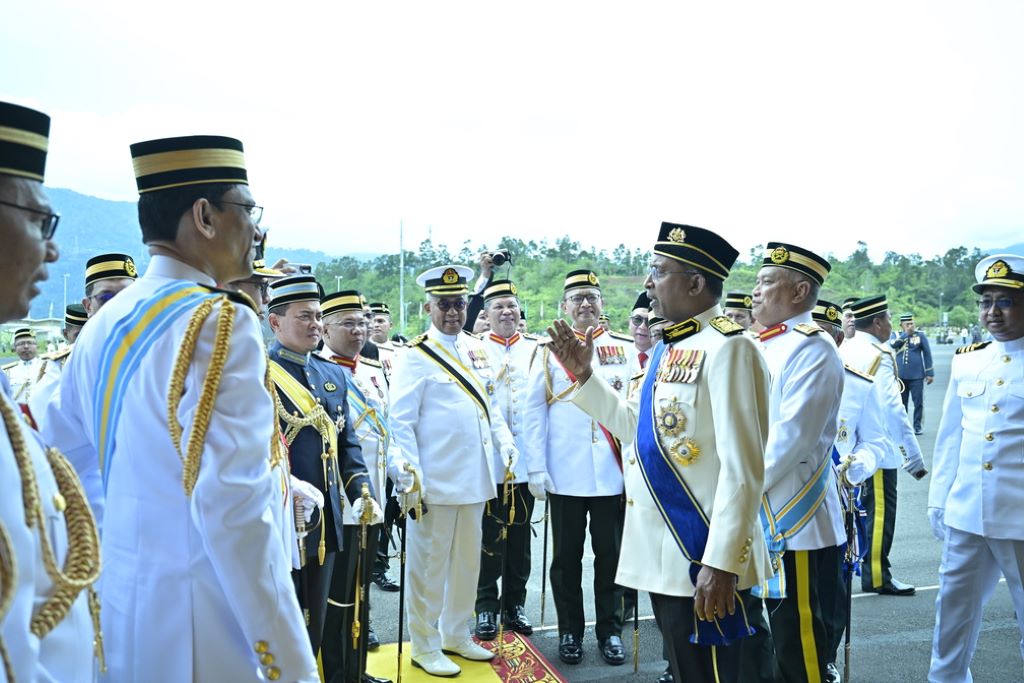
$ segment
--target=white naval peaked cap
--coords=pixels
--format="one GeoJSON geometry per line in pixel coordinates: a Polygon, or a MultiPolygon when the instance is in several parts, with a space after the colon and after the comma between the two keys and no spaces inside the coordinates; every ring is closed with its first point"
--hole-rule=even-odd
{"type": "Polygon", "coordinates": [[[454,296],[468,294],[468,281],[474,276],[474,271],[466,266],[456,265],[442,265],[428,270],[422,273],[417,277],[416,282],[428,293],[440,296],[454,296]]]}
{"type": "Polygon", "coordinates": [[[995,254],[982,259],[975,268],[975,278],[977,283],[971,287],[977,293],[981,293],[982,288],[989,286],[995,286],[1013,289],[1024,289],[1024,257],[1013,254],[995,254]]]}

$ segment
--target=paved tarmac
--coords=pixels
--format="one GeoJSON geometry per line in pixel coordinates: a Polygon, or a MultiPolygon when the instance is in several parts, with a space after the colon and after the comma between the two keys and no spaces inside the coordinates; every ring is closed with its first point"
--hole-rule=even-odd
{"type": "MultiPolygon", "coordinates": [[[[856,593],[853,603],[852,681],[870,683],[901,683],[926,681],[933,628],[941,544],[933,538],[926,516],[928,477],[918,482],[902,472],[899,478],[899,504],[892,560],[895,577],[919,587],[915,597],[893,597],[856,593]]],[[[542,526],[537,523],[533,549],[533,569],[526,609],[536,628],[532,641],[569,681],[655,681],[666,665],[661,658],[661,636],[654,624],[649,598],[643,593],[640,600],[640,673],[634,674],[629,659],[624,666],[610,667],[601,660],[592,628],[586,629],[584,662],[572,667],[558,661],[556,620],[549,588],[543,628],[541,624],[542,526]]],[[[1008,589],[1001,583],[986,608],[983,626],[972,668],[975,681],[1024,681],[1020,645],[1020,638],[1008,589]]],[[[929,469],[954,347],[933,345],[936,381],[925,389],[924,435],[919,438],[929,469]]],[[[383,642],[396,641],[398,593],[384,593],[372,587],[372,624],[383,642]]],[[[584,585],[588,619],[593,620],[591,554],[588,550],[584,559],[584,585]]],[[[629,657],[632,653],[632,624],[623,635],[629,657]]],[[[534,519],[541,519],[543,504],[538,505],[534,519]]],[[[397,580],[398,568],[394,564],[390,575],[397,580]]]]}

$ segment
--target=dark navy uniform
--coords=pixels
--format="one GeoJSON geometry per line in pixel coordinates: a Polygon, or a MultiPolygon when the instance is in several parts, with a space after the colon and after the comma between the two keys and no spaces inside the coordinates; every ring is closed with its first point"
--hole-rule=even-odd
{"type": "MultiPolygon", "coordinates": [[[[332,571],[337,553],[343,550],[343,500],[341,494],[342,487],[351,502],[360,498],[363,483],[372,486],[359,446],[350,425],[345,378],[339,367],[314,355],[295,353],[274,341],[269,350],[270,358],[308,389],[337,425],[343,419],[343,427],[338,432],[337,472],[333,459],[322,459],[325,449],[323,437],[312,427],[302,428],[288,447],[292,475],[317,487],[324,496],[324,511],[313,519],[306,541],[306,555],[303,569],[293,572],[301,606],[309,612],[309,633],[314,653],[320,648],[332,571]],[[325,554],[322,563],[319,557],[319,543],[322,538],[325,544],[325,554]],[[322,523],[324,529],[315,528],[322,523]]],[[[280,389],[277,394],[285,411],[292,415],[303,412],[280,389]]],[[[282,433],[289,428],[285,421],[281,420],[282,433]]]]}
{"type": "Polygon", "coordinates": [[[922,430],[923,410],[923,386],[926,377],[934,378],[931,353],[929,343],[924,333],[916,330],[913,334],[908,336],[904,331],[889,343],[896,354],[898,375],[903,384],[902,399],[904,407],[908,408],[908,399],[913,396],[914,409],[913,422],[915,433],[920,434],[922,430]]]}

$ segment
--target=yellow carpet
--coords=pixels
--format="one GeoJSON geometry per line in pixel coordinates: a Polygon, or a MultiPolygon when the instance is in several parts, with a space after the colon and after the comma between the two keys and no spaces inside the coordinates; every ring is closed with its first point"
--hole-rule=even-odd
{"type": "MultiPolygon", "coordinates": [[[[462,683],[564,683],[564,679],[536,649],[528,639],[514,632],[504,633],[504,645],[502,655],[488,662],[471,661],[455,655],[449,657],[462,668],[462,673],[455,679],[462,683]]],[[[397,683],[397,644],[391,643],[380,647],[377,651],[368,653],[367,674],[387,678],[397,683]]],[[[445,679],[429,675],[421,669],[412,666],[410,658],[411,647],[408,642],[403,647],[402,683],[437,683],[445,679]]],[[[496,648],[496,642],[480,642],[479,644],[492,650],[496,648]]]]}

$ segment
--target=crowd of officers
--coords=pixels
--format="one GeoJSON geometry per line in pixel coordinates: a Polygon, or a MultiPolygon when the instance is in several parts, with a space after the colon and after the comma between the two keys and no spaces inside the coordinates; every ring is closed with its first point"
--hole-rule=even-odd
{"type": "MultiPolygon", "coordinates": [[[[435,676],[457,676],[461,660],[491,660],[509,632],[532,633],[525,606],[535,502],[543,500],[552,538],[550,572],[562,662],[572,666],[584,658],[583,555],[590,530],[598,653],[611,666],[625,663],[624,619],[636,610],[637,591],[649,592],[669,665],[660,681],[839,681],[837,656],[849,616],[850,584],[859,567],[863,591],[912,596],[915,588],[892,578],[890,562],[899,468],[920,480],[926,472],[898,373],[900,348],[921,346],[908,319],[894,345],[886,298],[877,295],[836,305],[818,298],[830,269],[828,261],[800,246],[771,241],[752,293],[722,292],[738,253],[723,237],[698,227],[663,222],[625,336],[603,326],[600,275],[584,268],[565,275],[560,318],[540,338],[526,333],[515,282],[495,278],[487,255],[479,279],[464,265],[441,265],[418,276],[430,329],[410,341],[391,341],[389,308],[354,291],[325,292],[313,276],[263,262],[262,210],[249,189],[241,143],[229,137],[189,136],[132,144],[142,235],[152,257],[142,276],[125,254],[100,254],[87,262],[83,309],[66,312],[67,350],[13,373],[2,394],[0,561],[3,679],[13,681],[379,681],[366,671],[366,650],[377,645],[370,621],[370,585],[401,591],[414,665],[435,676]],[[388,576],[389,549],[401,543],[399,584],[388,576]],[[489,330],[469,333],[482,310],[489,330]]],[[[984,603],[1002,572],[1024,620],[1024,538],[1018,517],[1004,513],[1020,503],[1024,369],[1024,257],[988,256],[977,267],[980,320],[995,340],[962,348],[955,357],[933,464],[928,516],[944,548],[930,681],[967,681],[984,603]]],[[[40,112],[0,102],[0,230],[5,246],[0,312],[4,321],[23,318],[56,252],[57,219],[42,188],[50,119],[40,112]]]]}

